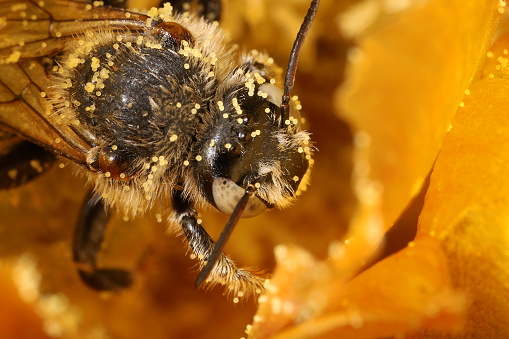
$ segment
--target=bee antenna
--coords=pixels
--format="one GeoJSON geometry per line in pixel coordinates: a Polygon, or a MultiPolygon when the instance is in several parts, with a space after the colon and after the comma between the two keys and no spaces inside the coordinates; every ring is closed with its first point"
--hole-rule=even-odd
{"type": "Polygon", "coordinates": [[[284,93],[282,97],[282,102],[280,107],[282,111],[281,127],[284,127],[285,121],[289,119],[289,110],[290,92],[294,85],[299,56],[302,46],[313,21],[319,6],[319,0],[312,0],[310,6],[298,33],[293,45],[289,60],[285,77],[284,88],[284,93]]]}
{"type": "Polygon", "coordinates": [[[222,252],[225,245],[238,222],[243,212],[247,206],[250,197],[256,192],[257,188],[253,185],[248,185],[242,198],[239,200],[212,251],[207,259],[207,263],[200,272],[195,282],[195,286],[198,287],[204,282],[206,281],[211,272],[219,258],[222,252]]]}

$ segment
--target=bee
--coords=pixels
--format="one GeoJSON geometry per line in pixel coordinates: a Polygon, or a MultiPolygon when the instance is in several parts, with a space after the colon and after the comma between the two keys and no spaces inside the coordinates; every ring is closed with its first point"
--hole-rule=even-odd
{"type": "MultiPolygon", "coordinates": [[[[38,176],[51,166],[56,157],[67,159],[70,165],[88,177],[93,186],[82,207],[73,244],[73,257],[83,282],[97,290],[119,290],[132,285],[133,275],[126,270],[98,267],[96,261],[107,222],[113,210],[134,217],[154,208],[166,209],[165,202],[171,201],[172,211],[167,222],[180,227],[192,252],[199,260],[200,271],[195,285],[224,283],[231,292],[262,290],[265,278],[248,269],[239,268],[222,250],[240,217],[253,217],[267,209],[288,207],[308,185],[313,148],[309,133],[303,130],[298,102],[289,96],[295,77],[299,52],[318,8],[319,0],[313,0],[294,44],[284,80],[281,69],[266,55],[255,51],[238,55],[217,24],[192,13],[175,13],[169,4],[140,13],[106,6],[102,3],[66,0],[0,0],[0,189],[16,187],[38,176]],[[197,218],[196,208],[210,205],[231,216],[216,244],[197,218]]],[[[219,18],[218,6],[213,6],[213,18],[219,18]]]]}

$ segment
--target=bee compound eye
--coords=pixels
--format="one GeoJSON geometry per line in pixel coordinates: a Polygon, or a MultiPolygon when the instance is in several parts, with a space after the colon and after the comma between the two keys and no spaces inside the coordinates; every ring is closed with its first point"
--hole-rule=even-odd
{"type": "Polygon", "coordinates": [[[240,154],[242,152],[243,148],[243,146],[238,142],[233,142],[231,145],[231,146],[228,151],[228,152],[231,156],[235,156],[240,154]]]}
{"type": "Polygon", "coordinates": [[[186,28],[179,24],[174,22],[164,22],[157,25],[154,30],[157,36],[159,36],[161,40],[171,43],[173,43],[180,47],[182,41],[187,41],[191,46],[194,45],[194,38],[190,31],[186,28]]]}
{"type": "MultiPolygon", "coordinates": [[[[220,211],[226,214],[232,214],[237,204],[244,194],[245,194],[246,190],[238,185],[230,179],[218,177],[213,179],[212,186],[212,191],[214,203],[220,211]]],[[[261,213],[267,209],[268,205],[261,199],[255,195],[254,195],[249,198],[248,203],[241,217],[253,217],[261,213]]]]}

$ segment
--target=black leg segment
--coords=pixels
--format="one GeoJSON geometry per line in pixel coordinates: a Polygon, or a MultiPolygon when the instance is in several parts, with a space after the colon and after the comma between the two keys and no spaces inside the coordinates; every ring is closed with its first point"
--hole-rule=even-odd
{"type": "MultiPolygon", "coordinates": [[[[196,256],[199,261],[200,270],[205,266],[215,247],[215,243],[208,233],[198,222],[196,218],[196,213],[190,200],[183,196],[180,191],[174,191],[172,198],[174,214],[174,218],[181,227],[187,239],[189,247],[196,256]]],[[[240,292],[250,294],[256,291],[261,291],[266,278],[258,274],[260,273],[246,268],[238,268],[233,261],[225,254],[222,251],[208,278],[205,282],[213,285],[218,283],[226,285],[230,293],[235,295],[240,292]]]]}
{"type": "Polygon", "coordinates": [[[11,189],[22,185],[32,180],[47,171],[55,161],[55,156],[51,153],[40,147],[30,142],[22,140],[2,140],[2,149],[0,149],[0,189],[11,189]]]}
{"type": "Polygon", "coordinates": [[[221,0],[163,0],[160,4],[161,7],[167,2],[171,4],[174,10],[179,13],[188,12],[199,15],[205,18],[208,22],[220,21],[221,17],[221,13],[222,9],[221,0]]]}
{"type": "Polygon", "coordinates": [[[131,272],[125,270],[112,268],[102,269],[97,268],[96,259],[101,247],[110,214],[103,202],[102,198],[90,191],[81,210],[75,234],[73,245],[73,259],[79,266],[78,272],[82,280],[91,288],[100,291],[117,291],[131,286],[133,282],[133,277],[131,272]]]}

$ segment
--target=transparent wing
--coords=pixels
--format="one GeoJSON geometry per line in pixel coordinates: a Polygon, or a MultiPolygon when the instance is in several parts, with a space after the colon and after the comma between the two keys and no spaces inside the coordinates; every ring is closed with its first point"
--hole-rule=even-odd
{"type": "Polygon", "coordinates": [[[86,155],[91,147],[87,133],[74,121],[64,121],[56,114],[50,102],[46,99],[45,95],[51,84],[47,71],[42,63],[43,57],[51,57],[63,50],[69,41],[91,31],[98,32],[108,26],[115,30],[118,26],[119,31],[132,30],[143,30],[146,24],[147,16],[126,11],[94,6],[86,2],[57,0],[23,1],[8,1],[0,0],[0,128],[13,132],[55,153],[70,159],[80,165],[86,166],[86,155]]]}

